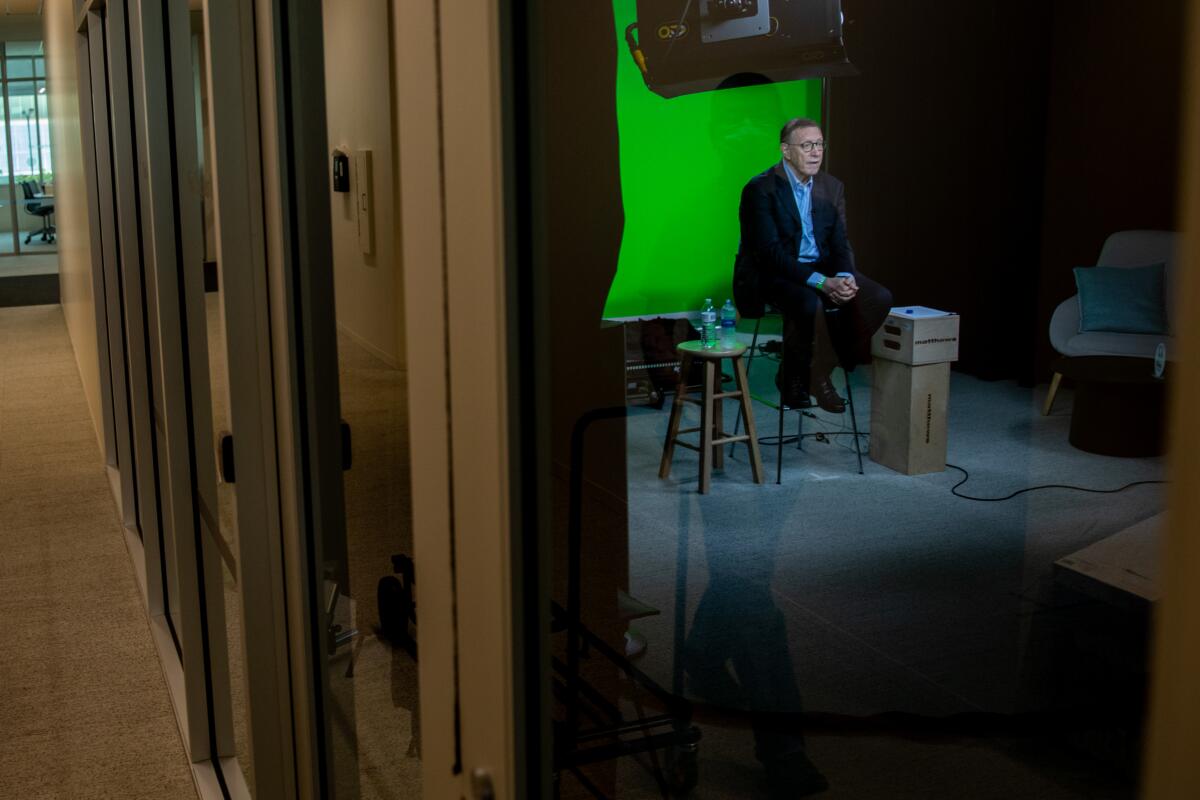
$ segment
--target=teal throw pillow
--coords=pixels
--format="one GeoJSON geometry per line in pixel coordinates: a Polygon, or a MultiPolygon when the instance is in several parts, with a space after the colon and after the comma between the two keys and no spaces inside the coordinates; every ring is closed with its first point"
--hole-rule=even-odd
{"type": "Polygon", "coordinates": [[[1078,293],[1080,323],[1079,332],[1101,331],[1146,334],[1165,334],[1167,328],[1164,295],[1164,263],[1137,267],[1076,267],[1074,272],[1078,293]]]}

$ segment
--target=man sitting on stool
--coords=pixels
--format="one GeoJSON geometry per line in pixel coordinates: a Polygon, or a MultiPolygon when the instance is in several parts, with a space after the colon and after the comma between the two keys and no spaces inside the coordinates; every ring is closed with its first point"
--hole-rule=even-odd
{"type": "Polygon", "coordinates": [[[816,121],[797,117],[784,124],[780,136],[782,161],[751,179],[742,192],[739,214],[741,230],[740,258],[747,259],[757,272],[760,296],[784,313],[783,358],[776,380],[785,405],[795,408],[810,407],[810,391],[821,408],[834,414],[843,412],[846,404],[831,385],[830,374],[839,361],[847,368],[870,360],[870,339],[886,318],[893,300],[889,290],[858,272],[847,236],[843,183],[820,169],[826,146],[816,121]],[[833,306],[839,309],[831,332],[822,309],[833,306]]]}

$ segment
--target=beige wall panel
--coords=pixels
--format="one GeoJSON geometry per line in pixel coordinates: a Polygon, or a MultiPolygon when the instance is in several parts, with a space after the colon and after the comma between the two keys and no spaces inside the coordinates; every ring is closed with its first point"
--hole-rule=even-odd
{"type": "Polygon", "coordinates": [[[54,171],[55,209],[62,305],[93,422],[99,437],[102,429],[99,362],[89,235],[87,198],[83,163],[79,109],[80,91],[77,78],[75,21],[72,2],[53,2],[45,4],[44,27],[48,101],[54,171]]]}
{"type": "MultiPolygon", "coordinates": [[[[358,178],[352,169],[350,193],[332,193],[332,180],[330,176],[332,231],[338,326],[361,344],[393,366],[404,366],[404,327],[400,311],[403,301],[396,219],[396,193],[388,0],[323,0],[329,146],[353,156],[357,150],[372,150],[373,211],[374,245],[371,254],[363,253],[359,243],[357,207],[358,178]]],[[[327,170],[332,175],[331,158],[327,170]]]]}

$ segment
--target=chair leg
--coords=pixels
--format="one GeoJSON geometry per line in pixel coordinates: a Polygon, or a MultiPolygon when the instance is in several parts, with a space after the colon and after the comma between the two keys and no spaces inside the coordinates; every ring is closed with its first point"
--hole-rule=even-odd
{"type": "Polygon", "coordinates": [[[1052,379],[1042,412],[1044,416],[1049,415],[1052,409],[1053,403],[1062,378],[1061,373],[1055,372],[1052,379]]]}
{"type": "Polygon", "coordinates": [[[852,426],[852,431],[858,463],[858,474],[863,475],[863,466],[862,455],[853,397],[853,393],[851,383],[850,374],[843,366],[843,376],[844,376],[847,400],[851,416],[852,426]]]}
{"type": "Polygon", "coordinates": [[[785,407],[781,395],[778,406],[778,435],[776,453],[777,451],[777,485],[781,484],[782,458],[784,434],[784,425],[785,407]]]}
{"type": "Polygon", "coordinates": [[[804,410],[800,408],[797,412],[797,451],[803,451],[803,432],[804,410]]]}

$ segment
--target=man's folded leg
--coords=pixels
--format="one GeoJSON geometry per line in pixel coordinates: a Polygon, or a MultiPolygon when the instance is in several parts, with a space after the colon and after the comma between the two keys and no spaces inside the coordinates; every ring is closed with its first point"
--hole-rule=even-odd
{"type": "Polygon", "coordinates": [[[774,280],[765,287],[764,295],[770,303],[781,311],[784,318],[781,366],[776,378],[776,386],[780,389],[783,405],[799,408],[809,406],[809,393],[808,378],[813,355],[813,324],[820,307],[820,300],[814,292],[804,284],[792,281],[774,280]]]}
{"type": "Polygon", "coordinates": [[[780,368],[776,376],[776,386],[780,390],[783,404],[793,408],[802,408],[810,406],[808,378],[812,359],[813,317],[807,314],[785,313],[783,324],[783,343],[780,368]]]}
{"type": "Polygon", "coordinates": [[[857,274],[855,278],[859,288],[858,294],[845,308],[847,313],[839,325],[837,352],[838,360],[849,368],[861,364],[869,363],[871,359],[871,340],[875,333],[882,325],[892,307],[893,297],[890,290],[865,275],[857,274]]]}
{"type": "Polygon", "coordinates": [[[833,413],[844,412],[845,402],[835,391],[830,378],[833,368],[840,363],[848,369],[870,362],[871,339],[886,318],[893,301],[891,292],[879,283],[859,273],[855,278],[860,290],[855,298],[831,314],[820,313],[814,327],[814,341],[813,363],[810,379],[810,390],[822,408],[833,413]]]}
{"type": "MultiPolygon", "coordinates": [[[[821,408],[830,413],[841,414],[845,409],[845,401],[837,393],[830,378],[833,368],[837,365],[839,358],[830,329],[830,316],[822,310],[817,314],[814,324],[814,351],[809,380],[809,390],[821,408]]],[[[845,312],[843,307],[832,317],[837,318],[845,312]]]]}

